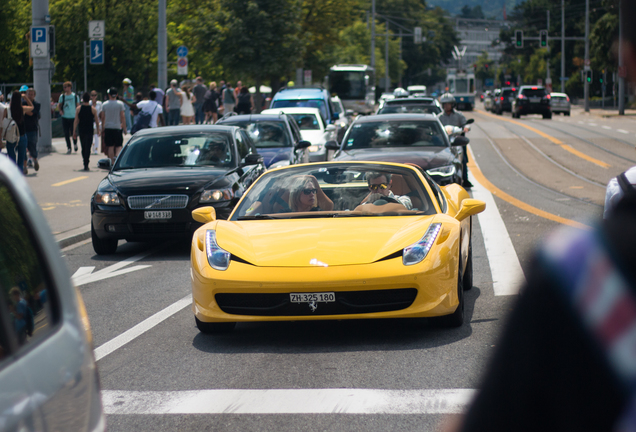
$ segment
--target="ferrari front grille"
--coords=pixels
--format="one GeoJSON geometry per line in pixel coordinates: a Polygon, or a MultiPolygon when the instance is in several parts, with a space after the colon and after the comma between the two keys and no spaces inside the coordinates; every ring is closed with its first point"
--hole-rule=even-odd
{"type": "Polygon", "coordinates": [[[139,210],[179,209],[185,208],[188,202],[188,195],[143,195],[141,196],[130,196],[128,199],[128,204],[130,209],[139,210]]]}

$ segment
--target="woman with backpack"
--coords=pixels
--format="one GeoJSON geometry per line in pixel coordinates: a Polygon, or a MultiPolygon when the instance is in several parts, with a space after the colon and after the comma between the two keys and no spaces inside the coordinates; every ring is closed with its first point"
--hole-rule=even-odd
{"type": "Polygon", "coordinates": [[[73,139],[76,140],[78,136],[78,131],[81,144],[84,170],[85,171],[89,171],[89,161],[94,130],[94,125],[96,126],[96,130],[99,131],[99,121],[96,108],[90,104],[90,96],[88,92],[85,92],[82,97],[82,103],[77,107],[76,112],[73,129],[73,139]]]}
{"type": "Polygon", "coordinates": [[[13,91],[8,112],[9,120],[6,129],[3,133],[4,137],[7,141],[7,154],[18,166],[21,171],[25,173],[24,165],[25,165],[27,145],[26,127],[24,121],[25,113],[33,111],[33,104],[26,96],[18,91],[13,91]],[[22,105],[24,101],[27,105],[22,105]]]}

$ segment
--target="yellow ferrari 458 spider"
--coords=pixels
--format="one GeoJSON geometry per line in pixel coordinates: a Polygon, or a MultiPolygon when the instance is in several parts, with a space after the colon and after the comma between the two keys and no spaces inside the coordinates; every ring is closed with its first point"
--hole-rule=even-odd
{"type": "Polygon", "coordinates": [[[228,220],[216,220],[213,207],[201,207],[192,212],[194,219],[205,224],[194,233],[191,251],[193,310],[198,328],[203,334],[231,331],[238,322],[267,321],[438,317],[447,326],[462,326],[464,316],[463,291],[472,287],[471,216],[485,210],[485,203],[471,198],[461,186],[455,184],[440,187],[424,172],[416,166],[375,162],[327,162],[323,163],[290,166],[266,172],[255,182],[238,203],[228,220]]]}

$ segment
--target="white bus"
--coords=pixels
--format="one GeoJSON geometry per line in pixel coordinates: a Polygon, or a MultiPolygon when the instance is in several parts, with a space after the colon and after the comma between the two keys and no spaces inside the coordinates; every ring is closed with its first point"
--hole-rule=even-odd
{"type": "Polygon", "coordinates": [[[336,65],[330,68],[328,87],[329,91],[332,96],[338,96],[342,102],[346,110],[350,110],[356,113],[365,114],[370,114],[374,112],[375,102],[375,82],[374,69],[367,65],[344,65],[336,65]]]}
{"type": "Polygon", "coordinates": [[[454,69],[449,69],[448,72],[446,82],[447,91],[453,94],[456,100],[457,108],[461,110],[470,110],[474,109],[475,103],[475,97],[476,93],[475,88],[475,77],[474,72],[470,72],[458,71],[454,69]]]}

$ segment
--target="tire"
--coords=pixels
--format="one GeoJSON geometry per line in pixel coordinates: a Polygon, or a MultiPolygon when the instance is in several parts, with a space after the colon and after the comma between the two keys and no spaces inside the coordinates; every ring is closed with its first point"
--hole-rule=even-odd
{"type": "Polygon", "coordinates": [[[203,322],[199,320],[195,316],[196,325],[200,332],[206,334],[219,334],[228,333],[234,330],[237,322],[227,322],[211,323],[203,322]]]}
{"type": "Polygon", "coordinates": [[[472,289],[473,285],[473,274],[472,251],[472,239],[469,243],[469,250],[467,259],[466,268],[464,272],[462,280],[463,286],[463,290],[466,291],[472,289]]]}
{"type": "Polygon", "coordinates": [[[441,326],[454,328],[461,327],[464,322],[464,294],[462,273],[460,268],[458,272],[458,281],[457,288],[459,300],[459,304],[455,312],[449,315],[443,316],[438,318],[438,322],[441,326]]]}
{"type": "Polygon", "coordinates": [[[566,116],[570,116],[570,112],[568,111],[569,112],[564,112],[565,117],[566,116]]]}
{"type": "Polygon", "coordinates": [[[550,113],[548,114],[543,114],[543,119],[550,119],[552,118],[552,114],[550,113]]]}
{"type": "Polygon", "coordinates": [[[495,113],[498,115],[502,115],[503,113],[503,111],[499,110],[495,113]]]}
{"type": "Polygon", "coordinates": [[[110,255],[115,253],[117,249],[118,243],[118,239],[99,239],[91,223],[91,235],[93,248],[96,254],[101,255],[110,255]]]}

